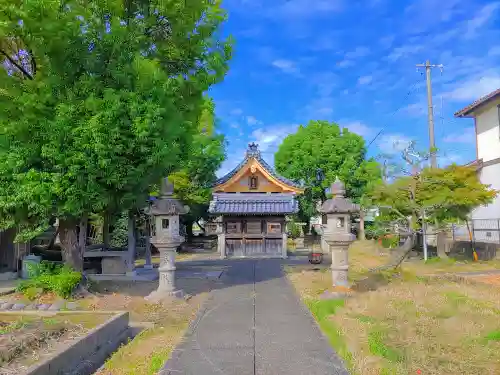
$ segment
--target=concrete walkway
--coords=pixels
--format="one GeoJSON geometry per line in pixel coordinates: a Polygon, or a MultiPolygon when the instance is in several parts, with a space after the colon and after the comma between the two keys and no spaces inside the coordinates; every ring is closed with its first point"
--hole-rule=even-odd
{"type": "Polygon", "coordinates": [[[222,277],[220,288],[212,292],[211,299],[180,346],[172,354],[172,356],[159,374],[210,375],[327,375],[348,374],[340,360],[332,350],[311,316],[283,275],[280,260],[234,260],[228,262],[229,268],[222,277]]]}

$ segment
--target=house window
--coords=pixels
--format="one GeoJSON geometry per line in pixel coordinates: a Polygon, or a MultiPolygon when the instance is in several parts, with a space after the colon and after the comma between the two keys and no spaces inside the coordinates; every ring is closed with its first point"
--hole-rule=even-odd
{"type": "Polygon", "coordinates": [[[276,234],[281,233],[281,224],[279,223],[268,223],[267,226],[267,233],[272,234],[276,234]]]}
{"type": "Polygon", "coordinates": [[[230,222],[226,223],[226,233],[231,234],[237,233],[241,233],[241,223],[239,222],[230,222]]]}
{"type": "Polygon", "coordinates": [[[257,176],[251,176],[249,182],[249,188],[252,190],[256,190],[258,187],[258,180],[257,176]]]}

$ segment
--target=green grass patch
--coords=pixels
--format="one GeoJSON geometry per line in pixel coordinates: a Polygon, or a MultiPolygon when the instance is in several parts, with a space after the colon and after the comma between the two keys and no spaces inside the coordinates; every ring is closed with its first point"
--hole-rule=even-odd
{"type": "Polygon", "coordinates": [[[389,346],[384,343],[386,336],[383,330],[379,329],[374,329],[368,333],[368,344],[370,352],[374,355],[387,359],[388,361],[398,363],[404,361],[404,354],[400,350],[393,348],[389,346]]]}
{"type": "Polygon", "coordinates": [[[496,330],[489,333],[485,336],[485,339],[488,341],[500,341],[500,330],[496,330]]]}
{"type": "Polygon", "coordinates": [[[335,350],[339,356],[343,359],[350,370],[353,371],[354,367],[352,354],[348,349],[343,336],[341,332],[334,322],[329,317],[335,314],[339,309],[343,308],[345,304],[345,300],[310,300],[305,301],[312,314],[318,323],[322,331],[326,336],[330,344],[335,350]]]}
{"type": "Polygon", "coordinates": [[[365,323],[376,323],[377,320],[374,318],[373,317],[361,314],[355,314],[353,317],[360,321],[360,322],[365,323]]]}

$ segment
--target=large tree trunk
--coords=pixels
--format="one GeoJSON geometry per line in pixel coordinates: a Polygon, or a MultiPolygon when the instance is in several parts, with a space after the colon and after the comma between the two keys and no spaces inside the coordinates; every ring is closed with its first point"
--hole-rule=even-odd
{"type": "Polygon", "coordinates": [[[83,271],[83,252],[79,244],[77,231],[78,223],[75,219],[59,219],[59,235],[62,252],[63,262],[64,260],[65,264],[71,267],[75,270],[81,272],[83,271]]]}
{"type": "Polygon", "coordinates": [[[366,240],[365,229],[365,214],[364,210],[360,210],[360,217],[359,228],[358,239],[363,241],[366,240]]]}

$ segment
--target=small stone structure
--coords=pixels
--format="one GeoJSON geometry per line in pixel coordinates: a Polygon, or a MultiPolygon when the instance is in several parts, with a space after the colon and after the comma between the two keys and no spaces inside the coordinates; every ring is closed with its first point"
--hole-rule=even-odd
{"type": "Polygon", "coordinates": [[[355,239],[355,235],[351,233],[351,214],[359,211],[359,206],[355,204],[349,199],[345,197],[345,185],[337,178],[331,187],[332,198],[325,201],[321,207],[320,212],[326,215],[327,219],[327,223],[323,227],[323,237],[328,245],[332,260],[331,268],[332,276],[332,284],[338,296],[338,294],[349,289],[348,276],[348,247],[355,239]]]}
{"type": "Polygon", "coordinates": [[[172,297],[182,298],[184,294],[182,290],[176,290],[175,285],[175,264],[176,248],[185,240],[179,233],[179,215],[185,214],[189,212],[189,207],[185,206],[177,199],[173,197],[174,187],[165,177],[162,182],[160,197],[151,206],[148,211],[152,218],[153,223],[152,228],[151,244],[155,246],[160,252],[159,281],[158,289],[145,298],[151,301],[160,301],[167,298],[172,297]]]}

